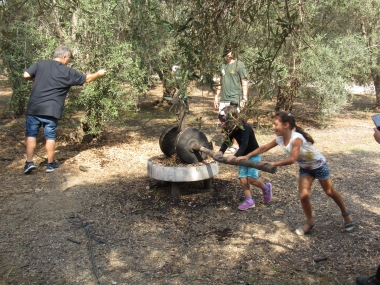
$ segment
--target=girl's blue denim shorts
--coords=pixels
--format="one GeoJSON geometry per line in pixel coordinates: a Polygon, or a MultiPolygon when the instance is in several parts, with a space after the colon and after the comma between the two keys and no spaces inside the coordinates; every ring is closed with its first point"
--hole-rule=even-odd
{"type": "Polygon", "coordinates": [[[300,167],[299,171],[300,177],[307,176],[311,176],[319,180],[326,180],[330,178],[330,171],[328,166],[325,162],[322,166],[316,169],[305,169],[300,167]]]}

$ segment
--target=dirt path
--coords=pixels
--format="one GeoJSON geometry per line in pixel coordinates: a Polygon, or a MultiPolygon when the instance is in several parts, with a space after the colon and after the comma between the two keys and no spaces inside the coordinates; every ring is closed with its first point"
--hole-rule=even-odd
{"type": "MultiPolygon", "coordinates": [[[[370,113],[355,107],[350,108],[323,130],[306,126],[316,141],[316,148],[325,154],[330,165],[334,186],[343,196],[357,225],[353,232],[347,233],[343,230],[341,217],[337,207],[321,190],[318,184],[314,184],[311,198],[317,225],[311,234],[303,237],[296,236],[293,231],[304,219],[297,195],[297,166],[281,167],[276,174],[260,173],[262,179],[274,183],[274,198],[269,206],[264,205],[259,190],[252,190],[257,206],[245,212],[238,212],[237,207],[243,197],[237,181],[235,167],[221,165],[220,172],[213,181],[213,191],[200,194],[201,183],[196,182],[187,184],[180,199],[172,199],[168,185],[147,177],[146,166],[148,158],[160,154],[158,139],[162,129],[176,123],[166,106],[152,106],[160,90],[144,97],[141,114],[131,114],[119,125],[110,126],[101,140],[87,145],[73,143],[70,139],[71,130],[62,127],[58,136],[57,159],[62,167],[57,171],[47,174],[42,165],[31,175],[23,175],[22,170],[25,158],[23,147],[9,132],[0,132],[0,214],[0,284],[229,284],[354,284],[355,276],[372,274],[380,262],[379,239],[380,234],[379,147],[373,140],[370,113]],[[318,262],[313,261],[321,256],[328,259],[318,262]],[[92,236],[90,243],[86,231],[92,236]]],[[[212,108],[212,97],[198,90],[193,96],[187,125],[197,127],[202,115],[202,131],[211,139],[220,138],[220,132],[215,123],[215,113],[212,108]]],[[[2,118],[0,127],[11,131],[18,139],[23,140],[23,118],[12,120],[2,118]]],[[[256,131],[261,145],[275,137],[269,130],[261,129],[256,131]]],[[[265,155],[265,159],[273,160],[284,156],[278,148],[265,155]]],[[[38,153],[44,157],[43,139],[39,138],[38,153]]],[[[360,106],[371,103],[369,98],[360,96],[360,106]]],[[[0,100],[4,101],[10,95],[3,90],[0,100]]],[[[36,157],[35,163],[41,163],[44,159],[36,157]]]]}

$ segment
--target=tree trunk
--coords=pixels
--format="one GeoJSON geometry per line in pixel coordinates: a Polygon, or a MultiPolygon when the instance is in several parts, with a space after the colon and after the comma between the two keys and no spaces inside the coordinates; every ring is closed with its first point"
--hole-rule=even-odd
{"type": "Polygon", "coordinates": [[[380,80],[379,69],[376,68],[372,68],[371,71],[372,78],[374,83],[376,99],[376,103],[375,107],[380,107],[380,80]]]}
{"type": "Polygon", "coordinates": [[[163,98],[168,97],[173,99],[178,90],[177,89],[175,85],[174,75],[168,71],[165,70],[164,72],[163,89],[163,98]]]}

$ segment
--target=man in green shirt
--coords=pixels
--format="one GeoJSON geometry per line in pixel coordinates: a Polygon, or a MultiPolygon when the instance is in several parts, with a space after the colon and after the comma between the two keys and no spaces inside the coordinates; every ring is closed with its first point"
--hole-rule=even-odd
{"type": "MultiPolygon", "coordinates": [[[[235,51],[230,48],[226,48],[224,55],[226,63],[221,66],[220,83],[217,89],[214,101],[214,107],[220,111],[226,106],[231,105],[238,107],[239,112],[239,107],[243,108],[248,98],[248,89],[247,72],[244,63],[241,61],[236,59],[235,51]]],[[[236,151],[239,147],[235,139],[231,148],[226,151],[232,153],[236,151]]]]}

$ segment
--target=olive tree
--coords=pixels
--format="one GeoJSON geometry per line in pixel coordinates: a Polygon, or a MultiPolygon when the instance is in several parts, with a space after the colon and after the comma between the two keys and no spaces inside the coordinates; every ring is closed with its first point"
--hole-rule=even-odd
{"type": "Polygon", "coordinates": [[[28,20],[38,14],[38,11],[33,4],[26,1],[10,1],[0,4],[0,31],[2,36],[0,38],[0,45],[2,69],[5,71],[12,88],[12,96],[9,102],[9,108],[8,112],[12,116],[18,117],[24,114],[25,108],[25,104],[29,96],[31,88],[31,84],[26,81],[23,77],[23,72],[40,56],[45,55],[44,51],[54,43],[54,39],[51,38],[45,33],[48,32],[39,26],[37,30],[35,25],[28,20]],[[25,10],[29,11],[27,14],[25,10]]]}
{"type": "Polygon", "coordinates": [[[16,11],[17,18],[7,18],[9,23],[1,28],[4,36],[2,40],[3,61],[6,65],[13,88],[12,108],[18,115],[22,114],[30,87],[22,77],[24,70],[38,59],[51,59],[55,46],[65,44],[71,48],[74,59],[71,64],[72,67],[84,73],[91,73],[101,68],[105,68],[108,72],[107,79],[102,79],[86,85],[72,96],[66,111],[84,110],[83,125],[87,132],[95,135],[99,134],[107,123],[117,117],[120,108],[136,108],[137,95],[146,89],[147,84],[143,79],[147,77],[140,67],[141,58],[132,49],[132,45],[124,40],[123,34],[128,24],[126,14],[128,7],[123,6],[124,2],[116,1],[71,1],[55,0],[51,1],[35,0],[6,3],[3,8],[3,17],[16,11]]]}

